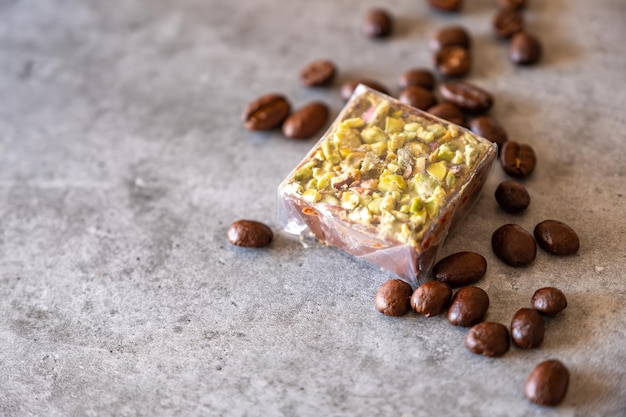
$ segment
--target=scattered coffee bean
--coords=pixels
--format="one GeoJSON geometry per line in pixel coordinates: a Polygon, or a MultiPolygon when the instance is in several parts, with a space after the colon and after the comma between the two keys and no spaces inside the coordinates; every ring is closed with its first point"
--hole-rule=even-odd
{"type": "Polygon", "coordinates": [[[497,6],[503,9],[510,8],[516,9],[519,10],[524,9],[526,5],[526,0],[497,0],[495,1],[497,5],[497,6]]]}
{"type": "Polygon", "coordinates": [[[514,343],[521,348],[529,349],[538,347],[542,342],[544,338],[545,328],[544,320],[537,310],[530,308],[522,308],[516,312],[511,323],[511,335],[514,343]]]}
{"type": "Polygon", "coordinates": [[[243,115],[244,126],[250,130],[267,130],[272,129],[280,125],[289,114],[291,108],[289,103],[283,95],[277,94],[268,94],[258,98],[246,106],[243,115]]]}
{"type": "Polygon", "coordinates": [[[561,290],[553,287],[545,287],[537,290],[533,295],[531,301],[533,308],[540,312],[542,314],[549,316],[553,316],[564,310],[567,306],[567,301],[565,296],[561,290]]]}
{"type": "Polygon", "coordinates": [[[527,32],[519,32],[512,37],[509,47],[509,59],[514,63],[520,65],[532,65],[537,63],[541,59],[542,53],[542,45],[537,37],[527,32]]]}
{"type": "Polygon", "coordinates": [[[492,247],[493,251],[498,258],[507,264],[514,267],[527,266],[536,258],[536,244],[533,236],[520,226],[515,224],[506,224],[497,229],[492,236],[492,247]]]}
{"type": "Polygon", "coordinates": [[[508,8],[499,10],[496,14],[493,21],[493,30],[498,37],[505,38],[510,38],[517,33],[521,32],[524,28],[524,19],[522,13],[518,10],[514,8],[508,8]]]}
{"type": "Polygon", "coordinates": [[[411,86],[416,86],[424,88],[428,90],[433,90],[435,83],[435,78],[431,71],[425,69],[419,68],[415,68],[406,71],[401,75],[398,81],[398,85],[401,90],[411,86]]]}
{"type": "Polygon", "coordinates": [[[299,74],[300,79],[303,85],[310,87],[326,86],[332,83],[336,73],[336,67],[334,63],[328,60],[317,60],[310,63],[301,70],[299,74]]]}
{"type": "Polygon", "coordinates": [[[469,122],[469,126],[472,131],[478,135],[483,137],[498,145],[499,152],[506,141],[508,141],[508,135],[506,131],[499,122],[499,121],[492,116],[486,115],[483,115],[473,118],[469,122]]]}
{"type": "Polygon", "coordinates": [[[270,244],[273,238],[273,233],[270,227],[260,222],[252,220],[238,220],[230,225],[227,231],[227,238],[233,245],[252,248],[259,248],[267,246],[270,244]]]}
{"type": "Polygon", "coordinates": [[[489,307],[489,298],[486,292],[480,288],[473,286],[468,286],[460,289],[454,294],[447,313],[447,319],[451,324],[461,326],[467,327],[475,325],[483,319],[489,307]]]}
{"type": "Polygon", "coordinates": [[[426,110],[436,104],[436,98],[434,94],[430,91],[424,88],[416,86],[411,86],[406,88],[402,91],[398,97],[400,101],[413,107],[417,108],[421,110],[426,110]]]}
{"type": "Polygon", "coordinates": [[[452,295],[452,290],[448,284],[438,281],[428,281],[417,288],[410,299],[411,306],[417,313],[425,315],[427,318],[442,313],[449,303],[452,295]]]}
{"type": "Polygon", "coordinates": [[[362,79],[360,80],[350,80],[344,83],[341,89],[341,97],[347,102],[358,85],[358,84],[362,84],[368,87],[385,94],[389,95],[387,88],[375,80],[362,79]]]}
{"type": "Polygon", "coordinates": [[[471,38],[468,31],[464,27],[455,25],[453,26],[446,26],[436,31],[430,39],[429,44],[431,49],[435,52],[449,46],[457,46],[469,50],[471,43],[471,38]]]}
{"type": "Polygon", "coordinates": [[[309,138],[321,129],[327,122],[329,115],[329,109],[324,103],[318,102],[311,102],[292,113],[284,122],[282,126],[283,134],[287,137],[297,139],[304,139],[309,138]]]}
{"type": "Polygon", "coordinates": [[[480,254],[473,252],[458,252],[444,258],[437,262],[433,269],[433,274],[437,280],[447,283],[452,287],[456,287],[474,284],[485,275],[487,268],[487,263],[485,258],[480,254]]]}
{"type": "Polygon", "coordinates": [[[510,344],[510,339],[508,329],[502,323],[488,322],[485,322],[474,325],[468,332],[465,338],[465,345],[470,351],[476,354],[481,354],[488,357],[497,357],[501,356],[509,350],[510,344]]]}
{"type": "Polygon", "coordinates": [[[529,176],[534,171],[536,164],[536,156],[534,150],[530,145],[517,143],[517,142],[508,140],[503,146],[500,155],[500,162],[505,173],[513,177],[522,178],[529,176]]]}
{"type": "Polygon", "coordinates": [[[546,220],[536,225],[534,231],[534,235],[540,247],[554,255],[563,256],[575,254],[579,248],[579,239],[577,234],[571,227],[564,223],[556,220],[546,220]]]}
{"type": "Polygon", "coordinates": [[[526,188],[519,182],[508,180],[499,184],[495,192],[495,197],[497,202],[502,209],[510,213],[518,213],[525,210],[530,205],[530,196],[526,188]]]}
{"type": "Polygon", "coordinates": [[[444,100],[451,102],[464,110],[472,112],[484,112],[488,110],[492,107],[494,100],[492,95],[484,90],[470,83],[459,81],[450,81],[439,84],[439,91],[444,100]]]}
{"type": "Polygon", "coordinates": [[[388,11],[380,8],[375,8],[368,11],[363,21],[362,30],[365,35],[369,37],[376,38],[386,37],[390,35],[392,31],[393,23],[392,17],[388,11]]]}
{"type": "Polygon", "coordinates": [[[427,108],[427,112],[435,116],[450,122],[461,126],[465,126],[465,118],[464,114],[459,107],[453,104],[448,102],[444,102],[436,105],[428,109],[427,108]]]}
{"type": "Polygon", "coordinates": [[[531,401],[537,404],[547,406],[555,406],[561,403],[566,395],[569,383],[570,375],[568,370],[562,362],[553,359],[542,362],[536,366],[530,374],[525,384],[525,395],[531,401]]]}
{"type": "Polygon", "coordinates": [[[447,77],[462,77],[466,75],[470,72],[472,64],[471,56],[468,50],[457,46],[447,46],[438,51],[435,55],[435,64],[438,72],[447,77]]]}
{"type": "Polygon", "coordinates": [[[411,308],[410,301],[413,291],[409,284],[399,279],[394,279],[386,282],[380,287],[375,296],[375,305],[378,311],[386,315],[393,316],[401,316],[407,313],[411,308]]]}
{"type": "Polygon", "coordinates": [[[460,10],[462,6],[463,2],[462,0],[428,0],[429,4],[434,8],[441,11],[448,12],[455,12],[460,10]]]}

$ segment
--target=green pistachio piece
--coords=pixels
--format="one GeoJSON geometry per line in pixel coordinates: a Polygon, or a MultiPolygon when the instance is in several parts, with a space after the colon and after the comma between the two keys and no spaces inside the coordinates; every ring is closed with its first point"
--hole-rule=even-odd
{"type": "Polygon", "coordinates": [[[435,138],[435,137],[434,133],[426,130],[422,128],[420,128],[416,133],[417,137],[420,139],[425,143],[431,143],[435,138]]]}
{"type": "Polygon", "coordinates": [[[336,165],[340,163],[342,159],[341,155],[335,143],[328,140],[324,140],[321,145],[322,149],[325,159],[336,165]]]}
{"type": "Polygon", "coordinates": [[[407,140],[407,135],[403,132],[401,133],[395,133],[390,135],[390,139],[387,143],[389,152],[395,152],[399,149],[402,148],[407,140]]]}
{"type": "Polygon", "coordinates": [[[318,181],[314,178],[310,180],[305,184],[305,188],[306,190],[313,189],[317,190],[318,188],[318,181]]]}
{"type": "Polygon", "coordinates": [[[478,156],[478,151],[475,146],[471,144],[467,144],[465,147],[465,163],[467,166],[471,166],[474,162],[478,156]]]}
{"type": "Polygon", "coordinates": [[[446,176],[446,185],[449,187],[453,187],[456,183],[456,178],[453,172],[451,171],[449,171],[446,176]]]}
{"type": "Polygon", "coordinates": [[[387,175],[381,176],[380,181],[377,188],[381,191],[389,193],[395,191],[399,192],[403,192],[406,188],[406,184],[402,176],[395,174],[389,174],[387,175]]]}
{"type": "Polygon", "coordinates": [[[363,120],[359,117],[354,117],[356,118],[351,118],[343,120],[340,125],[340,128],[360,128],[364,126],[365,124],[363,120]]]}
{"type": "Polygon", "coordinates": [[[417,131],[421,126],[420,124],[415,122],[410,122],[412,123],[406,123],[404,126],[404,130],[408,132],[417,132],[417,131]]]}
{"type": "Polygon", "coordinates": [[[302,198],[307,201],[312,203],[319,202],[322,198],[322,196],[317,190],[313,189],[306,189],[302,194],[302,198]]]}
{"type": "Polygon", "coordinates": [[[303,166],[294,173],[294,179],[299,182],[307,180],[312,175],[312,171],[311,167],[309,167],[303,166]]]}
{"type": "Polygon", "coordinates": [[[380,157],[384,156],[387,151],[387,145],[386,140],[385,142],[381,142],[377,143],[371,145],[372,151],[376,156],[380,157]]]}
{"type": "Polygon", "coordinates": [[[425,128],[427,131],[433,133],[436,139],[437,138],[438,139],[442,137],[447,133],[447,129],[441,125],[439,124],[431,124],[425,128]]]}
{"type": "Polygon", "coordinates": [[[385,132],[389,134],[402,132],[404,127],[404,122],[400,119],[391,117],[387,117],[385,120],[385,132]]]}
{"type": "Polygon", "coordinates": [[[346,191],[342,193],[341,198],[341,207],[348,210],[353,210],[358,206],[359,202],[359,196],[356,192],[346,191]]]}
{"type": "Polygon", "coordinates": [[[357,148],[361,145],[361,141],[358,132],[351,129],[341,129],[336,132],[334,136],[334,140],[339,148],[347,148],[351,150],[355,150],[357,148]]]}
{"type": "Polygon", "coordinates": [[[351,152],[351,153],[347,155],[345,159],[341,162],[341,166],[345,168],[351,168],[360,169],[362,163],[365,157],[365,153],[363,152],[351,152]]]}
{"type": "Polygon", "coordinates": [[[423,210],[424,208],[424,204],[421,198],[417,197],[411,198],[411,202],[409,207],[409,211],[412,213],[417,213],[423,210]]]}
{"type": "Polygon", "coordinates": [[[454,156],[451,160],[451,163],[456,164],[461,164],[465,162],[465,154],[459,150],[456,150],[454,156]]]}
{"type": "Polygon", "coordinates": [[[361,131],[361,137],[363,141],[367,144],[373,144],[386,141],[388,139],[388,135],[381,129],[377,126],[369,126],[361,131]]]}
{"type": "Polygon", "coordinates": [[[447,170],[446,165],[444,161],[440,161],[432,164],[427,167],[426,171],[435,178],[440,181],[443,181],[445,178],[447,170]]]}
{"type": "Polygon", "coordinates": [[[429,201],[425,202],[425,208],[427,213],[430,218],[434,218],[436,215],[439,209],[439,202],[433,199],[429,201]]]}
{"type": "Polygon", "coordinates": [[[373,198],[371,202],[367,205],[368,210],[372,213],[378,215],[380,214],[380,205],[383,199],[381,198],[373,198]]]}
{"type": "Polygon", "coordinates": [[[428,146],[418,141],[411,141],[404,146],[409,148],[409,150],[414,157],[418,157],[423,155],[427,155],[429,153],[429,149],[428,146]]]}
{"type": "Polygon", "coordinates": [[[425,207],[412,214],[411,215],[409,219],[410,221],[415,227],[419,227],[421,225],[426,221],[427,217],[427,212],[425,207]]]}

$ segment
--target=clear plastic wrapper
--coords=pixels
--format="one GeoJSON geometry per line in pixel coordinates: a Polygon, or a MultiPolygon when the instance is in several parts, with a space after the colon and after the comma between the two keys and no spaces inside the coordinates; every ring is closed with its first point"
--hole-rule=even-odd
{"type": "Polygon", "coordinates": [[[360,85],[332,125],[306,156],[279,186],[280,215],[287,232],[305,237],[311,236],[394,273],[414,286],[427,279],[438,252],[450,230],[463,219],[482,188],[497,153],[495,144],[460,127],[404,104],[390,97],[360,85]]]}

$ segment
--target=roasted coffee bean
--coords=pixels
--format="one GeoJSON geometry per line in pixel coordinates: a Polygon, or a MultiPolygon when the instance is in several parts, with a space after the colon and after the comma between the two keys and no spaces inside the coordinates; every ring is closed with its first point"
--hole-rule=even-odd
{"type": "Polygon", "coordinates": [[[544,320],[537,310],[530,308],[522,308],[516,312],[511,323],[511,335],[514,343],[519,347],[527,349],[538,347],[542,342],[544,338],[545,328],[544,320]]]}
{"type": "Polygon", "coordinates": [[[252,220],[238,220],[230,225],[227,231],[227,238],[233,245],[252,248],[259,248],[267,246],[270,244],[273,238],[273,233],[270,227],[260,222],[252,220]]]}
{"type": "Polygon", "coordinates": [[[413,292],[411,286],[407,283],[399,279],[394,279],[386,282],[381,286],[377,292],[375,299],[375,304],[378,311],[386,315],[393,316],[400,316],[405,314],[411,309],[410,300],[413,292]]]}
{"type": "Polygon", "coordinates": [[[545,406],[555,406],[561,403],[566,395],[569,383],[570,375],[568,370],[562,362],[553,359],[542,362],[536,366],[530,374],[525,384],[525,395],[531,401],[537,404],[545,406]]]}
{"type": "Polygon", "coordinates": [[[495,197],[497,202],[502,209],[510,213],[518,213],[526,209],[530,203],[530,196],[526,188],[522,184],[512,180],[508,180],[499,184],[495,192],[495,197]]]}
{"type": "Polygon", "coordinates": [[[388,11],[380,8],[375,8],[368,11],[363,21],[362,30],[365,35],[369,37],[376,38],[386,37],[391,34],[393,26],[393,19],[388,11]]]}
{"type": "Polygon", "coordinates": [[[411,86],[416,86],[424,88],[428,90],[433,90],[435,83],[435,78],[431,71],[425,69],[419,68],[415,68],[406,71],[401,75],[398,81],[398,85],[401,90],[411,86]]]}
{"type": "Polygon", "coordinates": [[[370,88],[385,94],[389,95],[387,88],[375,80],[362,79],[360,80],[350,80],[344,83],[341,89],[341,96],[344,100],[348,100],[358,85],[358,84],[362,84],[370,88]]]}
{"type": "Polygon", "coordinates": [[[329,109],[324,103],[318,102],[311,102],[292,113],[284,122],[282,126],[282,130],[284,135],[290,138],[299,139],[304,139],[309,138],[321,129],[327,122],[329,115],[329,109]]]}
{"type": "Polygon", "coordinates": [[[437,280],[447,283],[452,287],[456,287],[474,284],[485,275],[487,267],[486,259],[480,254],[473,252],[458,252],[444,258],[437,262],[433,269],[433,274],[437,280]]]}
{"type": "Polygon", "coordinates": [[[509,59],[514,63],[520,65],[532,65],[537,63],[541,59],[543,46],[537,37],[527,32],[519,32],[513,36],[509,45],[509,59]]]}
{"type": "Polygon", "coordinates": [[[504,144],[500,153],[500,162],[505,173],[513,177],[522,178],[529,176],[534,170],[536,166],[536,156],[534,150],[530,145],[517,143],[517,142],[509,140],[504,144]]]}
{"type": "Polygon", "coordinates": [[[469,50],[471,43],[471,38],[469,32],[464,27],[455,25],[453,26],[446,26],[441,28],[434,33],[429,42],[430,48],[435,52],[449,46],[457,46],[469,50]]]}
{"type": "Polygon", "coordinates": [[[579,247],[579,239],[577,234],[571,227],[564,223],[556,220],[546,220],[536,225],[534,231],[534,235],[540,247],[552,254],[561,256],[572,255],[578,251],[579,247]]]}
{"type": "Polygon", "coordinates": [[[410,86],[403,90],[398,97],[400,101],[413,107],[417,108],[421,110],[426,110],[436,104],[436,98],[434,94],[430,91],[424,88],[416,86],[410,86]]]}
{"type": "Polygon", "coordinates": [[[532,307],[542,314],[549,316],[553,316],[564,310],[567,306],[567,299],[561,290],[553,287],[545,287],[537,290],[533,295],[531,301],[532,307]]]}
{"type": "Polygon", "coordinates": [[[336,67],[334,63],[328,60],[317,60],[308,64],[300,71],[299,76],[303,85],[310,87],[326,86],[332,83],[336,73],[336,67]]]}
{"type": "Polygon", "coordinates": [[[438,51],[435,55],[435,63],[437,71],[441,74],[447,77],[462,77],[466,75],[470,72],[472,64],[471,56],[468,50],[457,46],[447,46],[438,51]]]}
{"type": "Polygon", "coordinates": [[[462,6],[463,2],[462,0],[428,0],[429,4],[434,8],[441,11],[448,12],[455,12],[460,10],[462,6]]]}
{"type": "Polygon", "coordinates": [[[289,103],[283,95],[277,94],[268,94],[258,98],[246,106],[242,117],[245,127],[250,130],[267,130],[272,129],[280,125],[289,114],[291,108],[289,103]]]}
{"type": "Polygon", "coordinates": [[[521,32],[524,28],[524,20],[523,15],[519,10],[512,8],[508,8],[499,10],[496,14],[493,21],[493,29],[496,35],[502,38],[510,38],[517,33],[521,32]]]}
{"type": "Polygon", "coordinates": [[[459,81],[450,81],[439,84],[439,91],[444,100],[451,102],[464,110],[472,112],[484,112],[488,110],[492,107],[494,101],[493,96],[484,90],[470,83],[459,81]]]}
{"type": "Polygon", "coordinates": [[[455,293],[453,297],[447,312],[447,319],[451,324],[460,326],[469,327],[474,325],[481,321],[487,312],[489,305],[489,298],[486,292],[480,288],[473,286],[468,286],[460,289],[455,293]]]}
{"type": "Polygon", "coordinates": [[[536,258],[536,244],[533,236],[520,226],[515,224],[506,224],[497,229],[492,236],[492,247],[493,251],[497,257],[508,265],[516,267],[529,265],[536,258]]]}
{"type": "Polygon", "coordinates": [[[417,288],[410,299],[411,306],[417,313],[425,315],[427,318],[442,313],[449,303],[452,295],[452,290],[448,284],[440,281],[428,281],[417,288]]]}
{"type": "Polygon", "coordinates": [[[469,126],[472,131],[478,135],[483,137],[498,145],[499,152],[506,141],[508,141],[508,135],[506,131],[494,116],[482,115],[474,118],[469,121],[469,126]]]}
{"type": "Polygon", "coordinates": [[[453,104],[448,102],[444,102],[436,105],[428,109],[427,108],[427,112],[435,116],[450,122],[461,126],[465,126],[465,117],[463,113],[460,108],[453,104]]]}
{"type": "Polygon", "coordinates": [[[498,7],[503,8],[501,9],[511,8],[519,10],[524,9],[526,5],[526,0],[495,0],[496,3],[498,7]]]}
{"type": "Polygon", "coordinates": [[[497,357],[501,356],[509,350],[510,344],[510,339],[508,329],[500,323],[490,322],[485,322],[474,325],[467,333],[465,339],[465,345],[471,352],[489,357],[497,357]]]}

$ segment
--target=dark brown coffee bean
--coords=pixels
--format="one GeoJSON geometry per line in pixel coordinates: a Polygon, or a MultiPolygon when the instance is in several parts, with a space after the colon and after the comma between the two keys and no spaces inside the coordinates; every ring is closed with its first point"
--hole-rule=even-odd
{"type": "Polygon", "coordinates": [[[260,222],[252,220],[238,220],[230,225],[227,231],[227,239],[234,245],[252,248],[259,248],[267,246],[270,244],[273,238],[273,233],[270,227],[260,222]]]}
{"type": "Polygon", "coordinates": [[[403,90],[398,97],[400,101],[411,106],[421,110],[425,110],[435,105],[436,101],[435,95],[430,91],[424,88],[416,86],[410,86],[403,90]]]}
{"type": "Polygon", "coordinates": [[[362,30],[365,35],[369,37],[376,38],[386,37],[391,34],[393,26],[393,19],[388,11],[380,8],[375,8],[368,11],[363,21],[362,30]]]}
{"type": "Polygon", "coordinates": [[[435,63],[437,71],[441,74],[447,77],[462,77],[466,75],[470,72],[472,64],[471,56],[468,50],[457,46],[449,46],[441,49],[435,55],[435,63]]]}
{"type": "Polygon", "coordinates": [[[514,343],[519,347],[527,349],[538,347],[542,342],[544,338],[545,328],[544,320],[537,310],[530,308],[522,308],[516,312],[511,323],[511,335],[514,343]]]}
{"type": "Polygon", "coordinates": [[[291,108],[289,103],[283,95],[277,94],[268,94],[258,98],[249,104],[248,104],[243,113],[243,117],[244,125],[247,129],[256,131],[273,129],[281,124],[289,114],[291,108]]]}
{"type": "Polygon", "coordinates": [[[358,84],[362,84],[370,88],[385,94],[389,95],[387,88],[378,82],[373,80],[363,79],[359,80],[350,80],[344,83],[341,89],[341,96],[344,100],[348,100],[358,85],[358,84]]]}
{"type": "Polygon", "coordinates": [[[463,113],[460,108],[453,104],[448,102],[444,102],[436,105],[428,109],[427,108],[427,112],[435,116],[450,122],[461,126],[465,126],[465,117],[463,113]]]}
{"type": "Polygon", "coordinates": [[[530,374],[525,384],[525,395],[531,401],[537,404],[545,406],[555,406],[561,403],[566,395],[569,383],[570,375],[568,370],[562,362],[553,359],[542,362],[536,366],[530,374]]]}
{"type": "Polygon", "coordinates": [[[447,283],[452,287],[456,287],[474,284],[485,275],[487,267],[486,259],[480,254],[473,252],[458,252],[444,258],[437,262],[433,269],[433,274],[437,280],[447,283]]]}
{"type": "Polygon", "coordinates": [[[522,178],[529,176],[534,170],[536,166],[536,156],[534,150],[530,145],[517,143],[517,142],[509,140],[504,144],[500,153],[500,162],[505,173],[513,177],[522,178]]]}
{"type": "Polygon", "coordinates": [[[463,2],[462,0],[428,0],[429,4],[434,8],[441,11],[448,12],[455,12],[460,10],[462,6],[463,2]]]}
{"type": "Polygon", "coordinates": [[[510,213],[518,213],[526,209],[530,203],[530,196],[526,188],[522,184],[512,180],[508,180],[499,184],[495,192],[495,199],[502,209],[510,213]]]}
{"type": "Polygon", "coordinates": [[[509,350],[510,344],[510,339],[508,329],[500,323],[490,322],[485,322],[474,325],[467,333],[465,339],[465,345],[470,351],[476,354],[481,354],[488,357],[497,357],[501,356],[509,350]]]}
{"type": "Polygon", "coordinates": [[[336,67],[334,63],[328,60],[317,60],[308,64],[300,71],[299,76],[303,85],[310,87],[326,86],[332,83],[336,73],[336,67]]]}
{"type": "Polygon", "coordinates": [[[488,110],[492,107],[494,101],[493,96],[484,90],[470,83],[459,81],[450,81],[439,84],[439,91],[444,100],[451,102],[464,110],[472,112],[484,112],[488,110]]]}
{"type": "Polygon", "coordinates": [[[575,254],[579,248],[579,239],[577,234],[571,227],[564,223],[556,220],[546,220],[536,225],[534,231],[534,235],[540,247],[554,255],[563,256],[575,254]]]}
{"type": "Polygon", "coordinates": [[[469,32],[464,27],[455,25],[453,26],[446,26],[436,31],[430,39],[429,44],[431,49],[435,52],[449,46],[457,46],[469,50],[471,45],[471,38],[469,32]]]}
{"type": "Polygon", "coordinates": [[[386,315],[393,316],[400,316],[406,314],[411,308],[410,303],[410,299],[413,292],[412,287],[407,283],[398,279],[394,279],[386,282],[381,286],[377,292],[375,299],[375,304],[378,311],[386,315]]]}
{"type": "Polygon", "coordinates": [[[460,326],[469,327],[474,325],[481,321],[487,312],[489,305],[489,298],[486,292],[480,288],[473,286],[468,286],[460,289],[455,293],[453,297],[447,313],[447,319],[451,324],[460,326]]]}
{"type": "Polygon", "coordinates": [[[567,301],[565,296],[561,290],[553,287],[545,287],[537,290],[533,295],[531,301],[533,308],[540,312],[542,314],[549,316],[553,316],[564,310],[567,306],[567,301]]]}
{"type": "Polygon", "coordinates": [[[309,138],[319,131],[327,122],[329,114],[329,109],[324,103],[318,102],[311,102],[292,113],[284,122],[282,126],[283,134],[287,137],[297,139],[304,139],[309,138]]]}
{"type": "Polygon", "coordinates": [[[543,46],[537,37],[527,32],[519,32],[513,36],[509,45],[509,59],[514,63],[520,65],[534,65],[541,59],[543,46]]]}
{"type": "Polygon", "coordinates": [[[498,37],[505,38],[510,38],[517,33],[521,32],[524,28],[524,19],[522,13],[516,9],[512,8],[508,8],[506,9],[502,9],[496,13],[493,22],[493,30],[498,37]]]}
{"type": "Polygon", "coordinates": [[[401,90],[411,86],[416,86],[424,88],[428,90],[433,90],[435,83],[435,78],[431,71],[425,69],[419,68],[415,68],[406,71],[401,75],[398,81],[398,85],[401,90]]]}
{"type": "Polygon", "coordinates": [[[506,224],[497,229],[492,236],[492,248],[497,257],[508,265],[516,267],[529,265],[536,258],[536,244],[531,234],[518,225],[514,224],[506,224]]]}
{"type": "Polygon", "coordinates": [[[411,306],[417,313],[425,315],[427,318],[442,313],[449,303],[452,295],[452,290],[448,284],[437,281],[428,281],[417,288],[410,299],[411,306]]]}
{"type": "Polygon", "coordinates": [[[478,135],[483,137],[497,144],[500,151],[504,143],[508,141],[508,135],[506,131],[498,121],[498,120],[491,116],[487,115],[483,115],[473,118],[469,122],[469,126],[472,131],[478,135]]]}
{"type": "Polygon", "coordinates": [[[496,0],[496,5],[502,9],[511,8],[519,10],[524,9],[526,5],[526,0],[496,0]]]}

